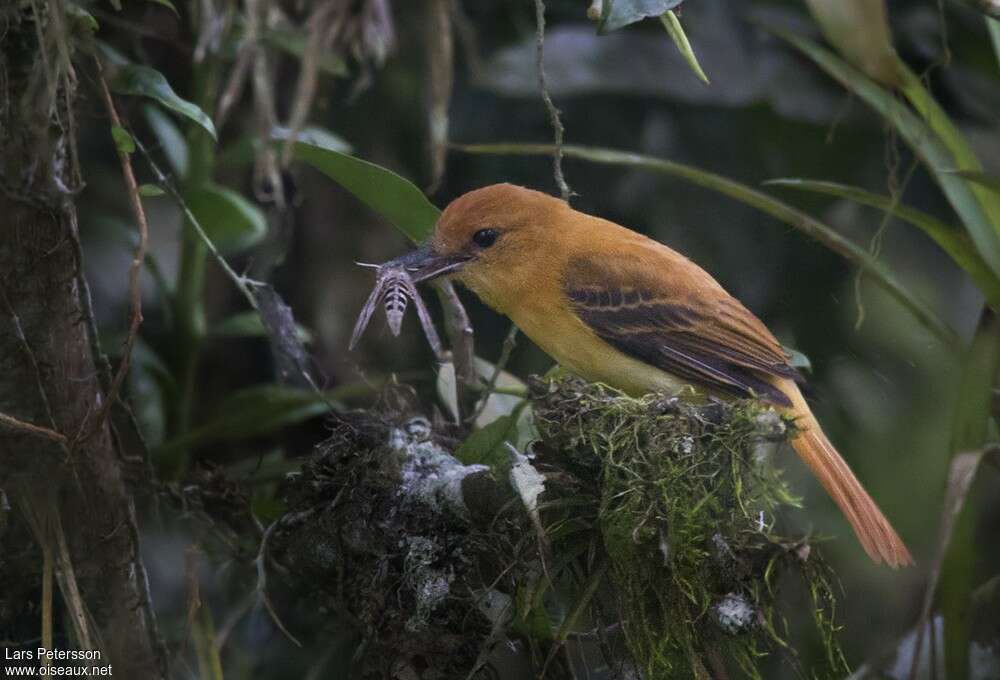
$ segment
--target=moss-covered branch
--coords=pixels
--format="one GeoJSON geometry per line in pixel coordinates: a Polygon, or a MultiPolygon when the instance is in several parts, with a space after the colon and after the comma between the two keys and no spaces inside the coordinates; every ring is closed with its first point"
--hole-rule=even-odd
{"type": "Polygon", "coordinates": [[[461,465],[452,455],[448,432],[435,432],[426,420],[389,413],[384,421],[366,419],[342,425],[287,487],[288,512],[279,523],[271,544],[299,592],[351,621],[363,643],[355,671],[362,679],[407,669],[420,678],[473,677],[489,668],[503,678],[514,654],[518,667],[549,678],[576,677],[572,659],[587,658],[642,678],[757,676],[760,657],[770,652],[789,653],[775,591],[779,574],[796,574],[806,583],[832,666],[842,671],[842,659],[834,641],[833,600],[826,567],[804,539],[780,533],[781,511],[797,504],[770,461],[789,436],[792,424],[757,402],[691,404],[679,397],[628,398],[610,390],[573,381],[534,382],[531,402],[539,434],[530,463],[547,479],[538,506],[542,537],[510,485],[510,463],[502,461],[490,467],[461,465]]]}

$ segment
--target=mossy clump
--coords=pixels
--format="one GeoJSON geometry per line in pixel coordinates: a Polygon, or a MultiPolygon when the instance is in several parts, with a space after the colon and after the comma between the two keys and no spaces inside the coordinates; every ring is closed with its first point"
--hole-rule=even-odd
{"type": "Polygon", "coordinates": [[[539,459],[571,468],[574,484],[550,485],[551,492],[592,498],[592,514],[574,517],[575,531],[554,535],[556,553],[573,549],[565,544],[580,539],[580,529],[599,532],[611,580],[610,598],[615,604],[632,662],[643,678],[717,677],[722,666],[736,667],[746,676],[759,677],[758,658],[773,649],[787,649],[772,587],[779,572],[797,572],[806,582],[832,665],[844,663],[834,640],[833,597],[828,580],[828,571],[804,539],[781,535],[776,528],[780,509],[798,504],[770,460],[794,434],[794,423],[756,400],[693,403],[680,397],[651,396],[634,400],[606,387],[568,380],[533,385],[534,417],[540,436],[539,459]]]}
{"type": "Polygon", "coordinates": [[[474,670],[495,625],[482,606],[489,583],[513,592],[519,572],[516,559],[503,557],[502,547],[516,542],[524,533],[527,521],[518,513],[496,511],[499,504],[516,509],[513,503],[492,501],[489,479],[465,488],[486,475],[485,466],[464,466],[440,443],[426,418],[396,415],[393,421],[361,416],[335,423],[330,439],[320,445],[299,473],[289,476],[284,489],[288,510],[276,524],[268,552],[285,570],[307,608],[328,613],[333,630],[348,623],[356,640],[349,668],[342,668],[343,676],[363,680],[392,677],[431,680],[489,677],[474,670]],[[472,496],[490,507],[488,529],[479,529],[467,500],[472,496]]]}

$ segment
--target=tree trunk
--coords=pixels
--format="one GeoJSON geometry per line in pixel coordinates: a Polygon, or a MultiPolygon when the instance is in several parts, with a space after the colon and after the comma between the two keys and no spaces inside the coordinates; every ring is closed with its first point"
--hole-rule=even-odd
{"type": "MultiPolygon", "coordinates": [[[[102,652],[101,666],[110,663],[115,677],[160,679],[166,674],[156,643],[141,560],[133,499],[123,475],[124,460],[110,422],[101,419],[105,395],[91,345],[89,299],[83,285],[73,193],[80,186],[73,115],[76,86],[66,15],[60,0],[6,3],[0,11],[0,179],[0,447],[0,486],[17,512],[13,521],[27,524],[41,549],[36,568],[39,579],[43,571],[42,551],[52,556],[58,585],[57,606],[57,648],[90,646],[102,652]],[[75,641],[59,639],[61,630],[76,630],[75,641]]],[[[22,641],[37,638],[43,624],[22,613],[22,621],[0,621],[0,626],[36,632],[22,641]]],[[[0,612],[34,612],[30,606],[7,602],[0,612]]],[[[0,542],[27,534],[23,526],[0,535],[0,542]]],[[[23,550],[24,546],[0,545],[0,555],[23,550]]],[[[41,591],[19,588],[28,597],[41,591]]]]}

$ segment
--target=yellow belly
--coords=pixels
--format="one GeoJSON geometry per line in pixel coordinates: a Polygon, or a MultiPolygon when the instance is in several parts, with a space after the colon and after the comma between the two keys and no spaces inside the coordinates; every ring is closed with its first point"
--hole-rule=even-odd
{"type": "Polygon", "coordinates": [[[659,369],[625,355],[601,339],[577,317],[567,309],[532,309],[530,303],[508,312],[515,324],[534,342],[562,366],[588,381],[604,383],[633,396],[640,396],[653,392],[675,392],[684,387],[687,383],[659,369]]]}

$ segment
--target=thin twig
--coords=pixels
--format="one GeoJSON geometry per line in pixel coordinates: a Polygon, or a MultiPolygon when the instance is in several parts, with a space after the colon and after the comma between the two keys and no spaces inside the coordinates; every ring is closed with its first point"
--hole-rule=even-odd
{"type": "Polygon", "coordinates": [[[455,374],[456,392],[456,423],[464,423],[463,414],[472,412],[479,386],[479,377],[475,366],[474,343],[474,333],[466,311],[451,282],[447,280],[439,280],[433,284],[441,302],[444,313],[446,330],[449,340],[455,374]]]}
{"type": "Polygon", "coordinates": [[[301,643],[284,625],[278,616],[270,601],[266,591],[266,552],[267,542],[273,530],[277,525],[277,519],[267,529],[264,533],[255,563],[257,572],[257,584],[256,591],[259,599],[270,615],[274,623],[285,636],[298,647],[302,647],[301,643]]]}
{"type": "Polygon", "coordinates": [[[38,361],[24,331],[20,318],[7,296],[4,288],[0,287],[0,299],[2,299],[16,336],[32,368],[45,416],[48,421],[51,430],[56,431],[57,427],[45,387],[38,361]]]}
{"type": "MultiPolygon", "coordinates": [[[[143,320],[141,304],[141,272],[145,257],[149,231],[146,217],[138,191],[138,186],[132,166],[130,155],[119,147],[117,151],[132,210],[134,214],[139,232],[139,240],[134,252],[128,275],[129,283],[130,313],[129,327],[122,349],[122,357],[107,394],[103,405],[90,431],[92,434],[100,431],[118,396],[122,383],[130,368],[132,351],[138,332],[143,320]]],[[[113,125],[119,128],[123,127],[104,76],[100,60],[96,59],[98,79],[105,105],[113,125]]]]}
{"type": "Polygon", "coordinates": [[[537,64],[538,79],[541,96],[547,111],[549,119],[554,131],[555,152],[553,158],[553,169],[555,181],[559,188],[562,199],[568,203],[572,194],[571,190],[565,179],[562,168],[564,127],[561,121],[560,112],[554,104],[547,87],[544,64],[545,5],[543,0],[535,0],[536,18],[537,64]]]}
{"type": "MultiPolygon", "coordinates": [[[[54,560],[52,546],[48,541],[42,544],[43,560],[41,636],[42,646],[48,649],[53,649],[53,596],[54,560]]],[[[51,662],[48,657],[44,655],[43,659],[45,668],[51,667],[51,662]]]]}
{"type": "Polygon", "coordinates": [[[152,158],[144,144],[143,144],[137,136],[134,140],[137,148],[143,155],[156,178],[157,185],[173,198],[184,214],[188,221],[213,257],[226,275],[236,286],[246,299],[252,308],[259,313],[259,307],[257,301],[250,288],[250,284],[257,283],[235,272],[225,259],[189,208],[183,198],[167,177],[160,167],[152,158]]]}
{"type": "MultiPolygon", "coordinates": [[[[135,138],[136,147],[143,155],[156,178],[157,184],[174,199],[189,223],[219,266],[242,294],[250,306],[257,314],[265,328],[269,328],[267,321],[263,316],[257,297],[251,290],[251,286],[262,287],[266,285],[237,273],[219,251],[181,195],[149,153],[147,148],[139,139],[135,138]]],[[[336,411],[335,406],[307,372],[303,372],[303,376],[310,386],[324,401],[332,412],[336,411]]]]}
{"type": "Polygon", "coordinates": [[[64,445],[68,442],[66,436],[54,430],[26,422],[12,416],[6,414],[0,413],[0,425],[17,431],[42,437],[64,445]]]}
{"type": "Polygon", "coordinates": [[[498,379],[508,363],[513,350],[516,345],[516,340],[518,332],[518,327],[513,323],[503,342],[500,355],[488,382],[480,402],[473,415],[468,418],[468,422],[475,423],[483,412],[491,395],[495,393],[498,379]]]}

